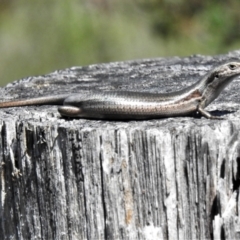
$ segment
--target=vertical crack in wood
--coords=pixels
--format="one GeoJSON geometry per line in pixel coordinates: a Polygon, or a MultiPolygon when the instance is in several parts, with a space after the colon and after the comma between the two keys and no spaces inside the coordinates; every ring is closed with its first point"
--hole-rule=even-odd
{"type": "MultiPolygon", "coordinates": [[[[99,154],[100,166],[100,175],[101,187],[102,193],[101,191],[102,196],[100,197],[102,197],[103,213],[104,229],[104,239],[109,239],[108,232],[108,227],[106,221],[107,223],[107,212],[106,205],[105,194],[104,177],[103,162],[103,158],[101,150],[99,154]]],[[[100,142],[100,146],[102,146],[102,136],[99,137],[100,142]]]]}
{"type": "Polygon", "coordinates": [[[220,178],[224,179],[225,177],[225,165],[226,161],[224,158],[221,164],[220,173],[220,178]]]}
{"type": "Polygon", "coordinates": [[[221,240],[225,240],[226,239],[225,234],[224,224],[223,226],[222,224],[221,230],[220,237],[221,235],[221,240]]]}
{"type": "Polygon", "coordinates": [[[175,190],[176,192],[176,210],[177,214],[176,219],[176,225],[177,229],[176,234],[176,239],[179,239],[179,232],[182,227],[182,223],[181,219],[180,212],[179,212],[181,208],[180,203],[181,202],[179,198],[180,198],[179,190],[182,186],[180,185],[181,183],[180,179],[178,179],[179,171],[177,161],[181,161],[183,159],[179,159],[179,156],[181,156],[181,154],[177,155],[177,146],[176,146],[178,143],[178,134],[174,135],[171,136],[171,139],[173,147],[173,157],[175,176],[174,175],[175,179],[174,180],[176,188],[175,190]]]}
{"type": "Polygon", "coordinates": [[[233,187],[233,191],[235,191],[239,192],[240,188],[239,190],[240,186],[240,156],[235,159],[236,163],[236,174],[234,177],[234,173],[232,179],[233,187]]]}
{"type": "MultiPolygon", "coordinates": [[[[43,191],[42,188],[42,187],[39,183],[40,177],[38,174],[38,170],[39,166],[36,166],[39,164],[37,164],[40,157],[37,154],[40,152],[36,151],[37,147],[36,138],[36,128],[31,129],[27,128],[26,128],[25,132],[26,136],[26,144],[27,150],[28,155],[32,161],[32,166],[34,173],[35,179],[34,183],[36,184],[36,194],[37,200],[36,198],[37,204],[37,208],[39,215],[40,228],[41,236],[43,237],[47,236],[46,234],[46,230],[44,226],[45,225],[44,220],[44,214],[42,210],[41,196],[40,192],[43,191]]],[[[43,161],[42,164],[44,164],[43,161]]]]}

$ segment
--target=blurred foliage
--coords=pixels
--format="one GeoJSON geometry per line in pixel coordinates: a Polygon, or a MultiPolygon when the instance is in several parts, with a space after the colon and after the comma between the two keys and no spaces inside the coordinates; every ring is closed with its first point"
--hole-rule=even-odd
{"type": "Polygon", "coordinates": [[[163,56],[199,54],[210,54],[223,53],[227,51],[240,48],[240,17],[239,12],[240,2],[233,0],[206,1],[198,0],[136,0],[132,1],[122,0],[43,0],[39,1],[19,0],[0,0],[0,75],[1,79],[0,84],[3,85],[10,81],[26,76],[42,74],[67,67],[96,63],[141,58],[147,58],[163,56]]]}

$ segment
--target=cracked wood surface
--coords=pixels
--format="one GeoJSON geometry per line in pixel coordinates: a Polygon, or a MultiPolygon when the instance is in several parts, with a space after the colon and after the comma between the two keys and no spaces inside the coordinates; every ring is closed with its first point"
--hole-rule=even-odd
{"type": "MultiPolygon", "coordinates": [[[[71,120],[61,118],[55,106],[37,106],[0,109],[0,127],[1,131],[0,152],[0,187],[1,191],[0,232],[1,239],[164,239],[240,239],[240,205],[239,198],[240,176],[240,77],[236,79],[207,109],[223,116],[225,120],[210,120],[202,118],[183,117],[159,119],[144,121],[112,121],[77,119],[71,120]]],[[[1,100],[87,91],[93,89],[98,90],[131,90],[157,92],[174,91],[192,84],[214,66],[230,60],[239,60],[240,50],[225,55],[160,58],[77,67],[58,71],[47,75],[22,79],[0,89],[1,100]]]]}

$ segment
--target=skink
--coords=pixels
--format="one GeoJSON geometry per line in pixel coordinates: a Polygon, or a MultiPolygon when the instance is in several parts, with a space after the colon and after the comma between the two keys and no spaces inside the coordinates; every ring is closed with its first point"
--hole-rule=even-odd
{"type": "Polygon", "coordinates": [[[61,115],[74,118],[105,119],[114,119],[119,120],[123,119],[127,120],[142,119],[150,119],[168,117],[188,116],[194,113],[198,113],[207,118],[212,119],[219,119],[219,117],[212,115],[204,109],[207,106],[215,99],[218,97],[221,92],[236,76],[240,75],[240,62],[231,62],[219,66],[213,69],[202,78],[191,86],[179,91],[168,93],[153,93],[122,91],[117,91],[99,92],[95,91],[78,94],[40,97],[36,98],[17,100],[0,103],[0,108],[34,105],[62,105],[58,109],[61,115]]]}

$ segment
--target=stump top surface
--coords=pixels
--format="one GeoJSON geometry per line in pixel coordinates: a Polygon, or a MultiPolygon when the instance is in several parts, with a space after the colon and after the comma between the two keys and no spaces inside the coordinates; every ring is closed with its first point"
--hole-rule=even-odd
{"type": "MultiPolygon", "coordinates": [[[[235,51],[224,55],[210,56],[195,55],[183,58],[177,57],[136,60],[123,62],[117,62],[70,68],[56,71],[46,75],[30,77],[15,81],[0,89],[0,100],[2,101],[52,95],[78,93],[91,90],[97,90],[102,91],[111,90],[124,91],[122,90],[152,92],[169,92],[179,90],[191,85],[203,76],[215,66],[230,61],[235,61],[240,59],[240,51],[235,51]]],[[[198,125],[215,123],[216,121],[208,120],[203,118],[197,119],[189,117],[157,119],[142,121],[129,121],[127,122],[99,120],[75,119],[70,120],[61,118],[57,110],[57,106],[30,106],[26,107],[20,107],[0,109],[0,115],[2,120],[10,119],[21,120],[49,125],[56,123],[60,125],[72,127],[116,127],[130,127],[142,128],[149,127],[163,127],[180,125],[198,125]]],[[[240,110],[239,106],[240,100],[240,96],[239,92],[240,86],[240,78],[236,78],[233,83],[224,90],[218,98],[207,109],[211,111],[220,111],[224,113],[224,118],[230,120],[238,120],[240,116],[240,110]]]]}

